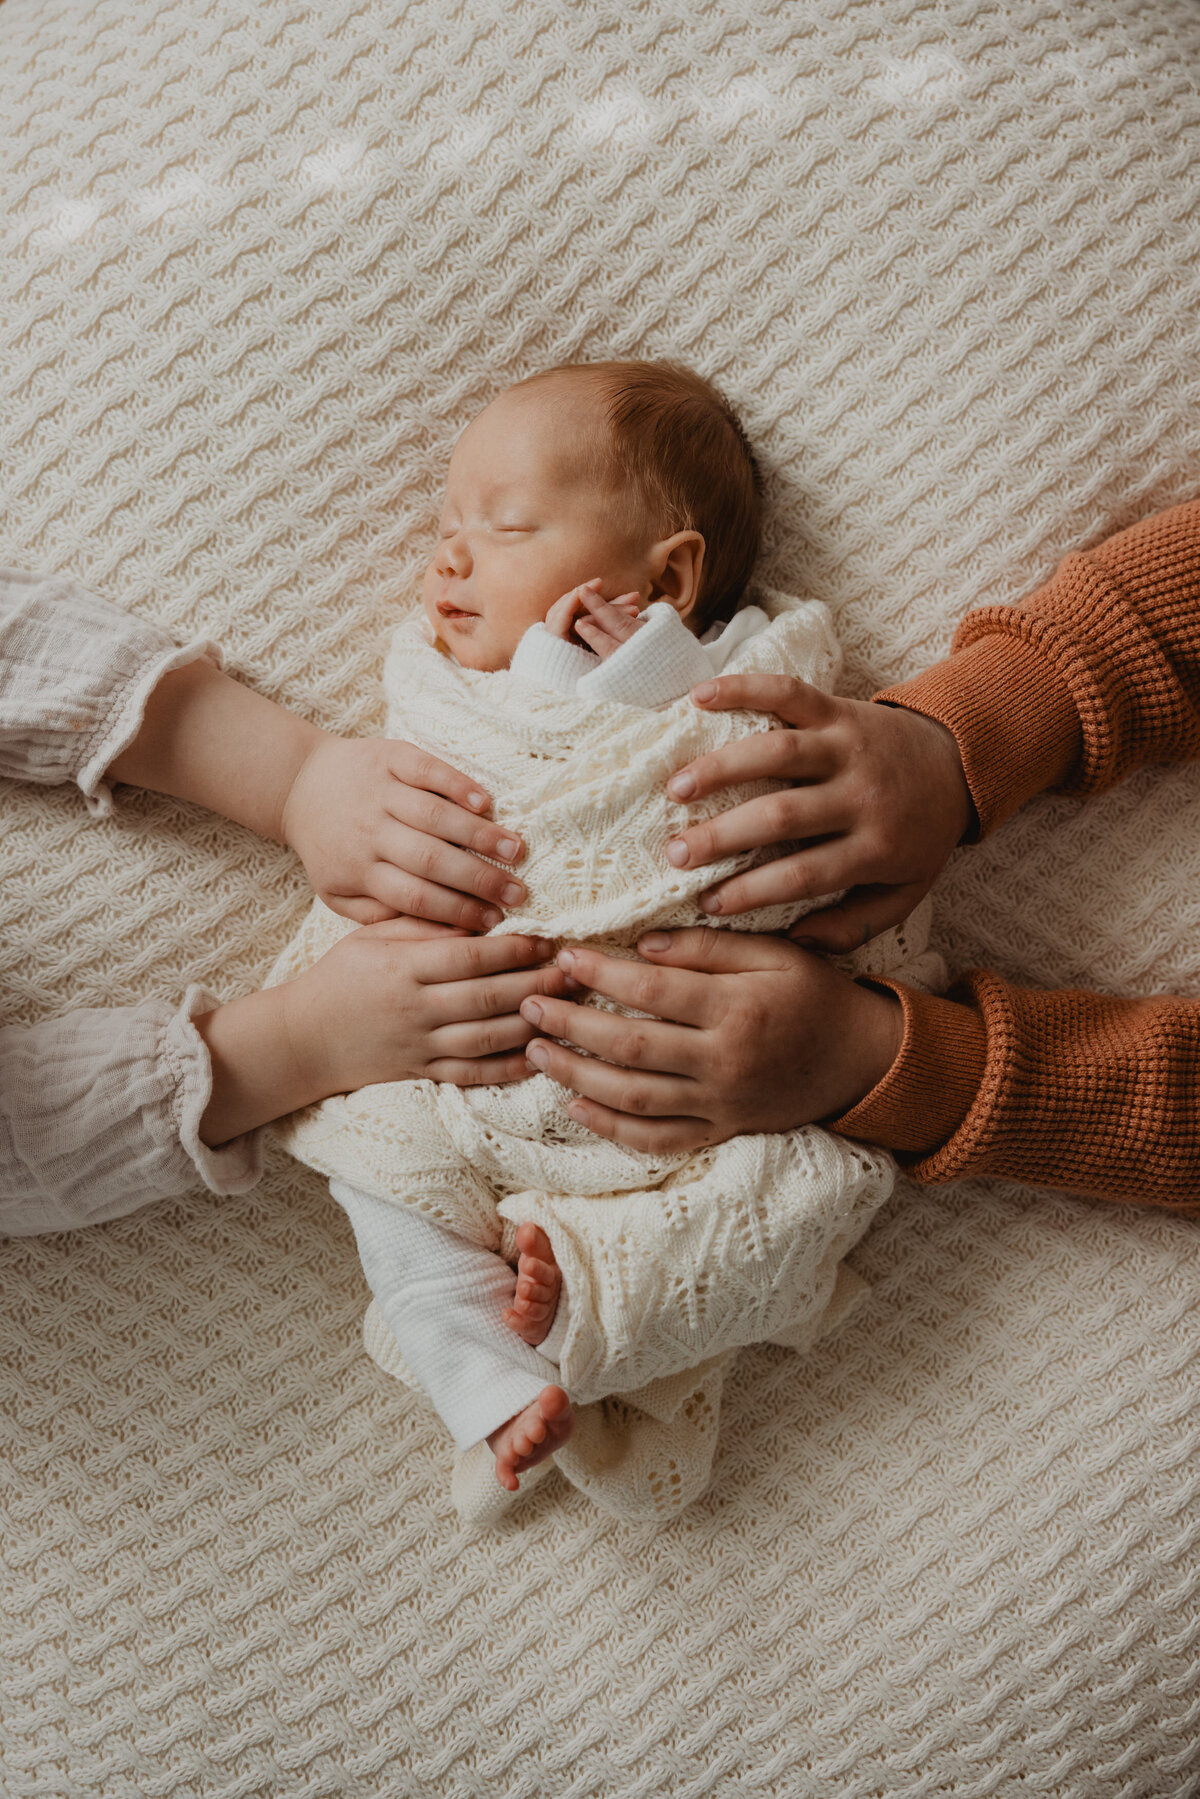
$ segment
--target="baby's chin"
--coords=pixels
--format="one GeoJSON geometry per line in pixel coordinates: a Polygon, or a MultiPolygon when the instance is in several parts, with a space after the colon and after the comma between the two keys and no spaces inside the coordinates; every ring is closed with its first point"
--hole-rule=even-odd
{"type": "Polygon", "coordinates": [[[508,667],[511,660],[511,653],[495,643],[479,615],[439,617],[433,631],[433,642],[461,666],[481,672],[495,672],[508,667]]]}

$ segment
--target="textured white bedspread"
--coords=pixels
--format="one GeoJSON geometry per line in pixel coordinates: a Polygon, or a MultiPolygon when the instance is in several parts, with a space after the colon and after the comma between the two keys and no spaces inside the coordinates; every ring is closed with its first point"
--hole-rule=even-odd
{"type": "MultiPolygon", "coordinates": [[[[1200,488],[1200,10],[1189,0],[641,0],[582,6],[559,0],[8,0],[0,9],[0,561],[66,570],[177,631],[218,637],[247,678],[338,730],[380,727],[375,668],[422,559],[450,442],[501,383],[563,357],[674,353],[726,384],[763,451],[772,490],[764,579],[831,603],[853,692],[924,666],[973,603],[1019,598],[1062,553],[1200,488]]],[[[436,1796],[776,1795],[778,1799],[1184,1799],[1200,1790],[1197,1229],[1191,1222],[1000,1187],[898,1192],[852,1257],[871,1298],[809,1356],[750,1351],[725,1390],[725,1434],[711,1493],[667,1529],[619,1525],[550,1482],[496,1532],[463,1539],[446,1488],[452,1447],[424,1408],[362,1355],[364,1289],[347,1226],[315,1178],[283,1162],[243,1200],[192,1199],[79,1236],[0,1244],[0,1789],[13,1799],[436,1796]]],[[[76,794],[5,789],[0,842],[0,995],[9,1018],[180,990],[190,976],[231,994],[257,984],[306,908],[303,880],[289,855],[185,807],[143,796],[91,825],[76,794]]],[[[1036,983],[1200,990],[1200,777],[1146,771],[1100,804],[1045,799],[950,869],[937,895],[937,939],[953,967],[981,960],[1036,983]]]]}

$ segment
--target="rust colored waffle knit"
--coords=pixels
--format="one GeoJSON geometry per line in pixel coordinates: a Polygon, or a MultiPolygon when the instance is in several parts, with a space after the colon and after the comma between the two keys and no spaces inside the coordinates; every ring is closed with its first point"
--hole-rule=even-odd
{"type": "MultiPolygon", "coordinates": [[[[933,1183],[986,1174],[1200,1215],[1200,1002],[1175,997],[1115,998],[1080,990],[1036,992],[977,969],[960,978],[943,999],[890,982],[905,1007],[905,1034],[898,1060],[877,1087],[832,1127],[892,1149],[914,1179],[933,1183]]],[[[875,699],[919,711],[944,723],[956,736],[983,837],[1034,794],[1047,788],[1082,796],[1100,794],[1138,767],[1200,757],[1200,500],[1158,514],[1061,563],[1052,579],[1019,607],[984,607],[963,619],[948,659],[912,681],[882,691],[875,699]]]]}

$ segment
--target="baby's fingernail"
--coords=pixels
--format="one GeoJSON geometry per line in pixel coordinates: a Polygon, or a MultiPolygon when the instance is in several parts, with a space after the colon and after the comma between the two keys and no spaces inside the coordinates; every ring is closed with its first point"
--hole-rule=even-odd
{"type": "Polygon", "coordinates": [[[688,846],[681,840],[673,840],[666,846],[666,855],[668,860],[673,866],[682,867],[686,865],[689,859],[688,846]]]}
{"type": "Polygon", "coordinates": [[[503,922],[503,913],[493,908],[486,908],[482,916],[484,929],[489,930],[493,929],[503,922]]]}
{"type": "Polygon", "coordinates": [[[670,946],[670,935],[663,932],[651,932],[639,940],[639,948],[652,954],[665,952],[670,946]]]}
{"type": "Polygon", "coordinates": [[[539,1040],[526,1047],[526,1059],[537,1068],[542,1069],[547,1065],[549,1052],[547,1045],[539,1040]]]}
{"type": "Polygon", "coordinates": [[[681,800],[691,797],[697,787],[694,777],[686,774],[681,774],[672,778],[668,783],[668,792],[671,797],[681,800]]]}
{"type": "Polygon", "coordinates": [[[504,837],[497,842],[496,853],[500,859],[509,860],[515,860],[521,846],[517,839],[510,837],[504,837]]]}
{"type": "Polygon", "coordinates": [[[501,899],[505,905],[512,906],[519,904],[524,898],[524,889],[519,883],[511,882],[505,885],[501,895],[501,899]]]}
{"type": "Polygon", "coordinates": [[[720,899],[712,894],[704,894],[700,896],[699,903],[702,909],[708,914],[712,915],[719,914],[722,908],[720,899]]]}
{"type": "Polygon", "coordinates": [[[814,952],[820,949],[818,941],[810,937],[802,936],[792,936],[791,940],[799,946],[814,952]]]}
{"type": "Polygon", "coordinates": [[[575,955],[571,950],[563,949],[558,953],[557,960],[558,966],[568,972],[575,966],[575,955]]]}
{"type": "Polygon", "coordinates": [[[542,1018],[542,1006],[532,999],[526,999],[521,1006],[521,1014],[527,1021],[536,1025],[540,1023],[542,1018]]]}
{"type": "Polygon", "coordinates": [[[482,810],[486,808],[488,804],[487,798],[482,792],[474,791],[468,795],[468,803],[474,808],[478,810],[482,810]]]}
{"type": "Polygon", "coordinates": [[[706,682],[699,685],[692,690],[692,698],[699,703],[706,703],[715,697],[717,690],[715,682],[706,682]]]}

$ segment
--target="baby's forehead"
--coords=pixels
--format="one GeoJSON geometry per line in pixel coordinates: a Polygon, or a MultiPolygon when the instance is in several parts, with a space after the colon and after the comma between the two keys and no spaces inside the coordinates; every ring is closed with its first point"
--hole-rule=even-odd
{"type": "Polygon", "coordinates": [[[612,435],[602,391],[597,381],[572,373],[548,376],[504,390],[463,429],[451,457],[450,482],[466,476],[474,487],[498,491],[519,481],[560,481],[580,475],[593,480],[608,461],[612,435]]]}

